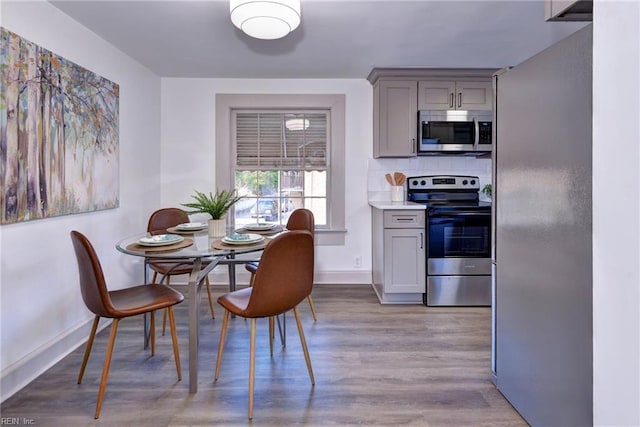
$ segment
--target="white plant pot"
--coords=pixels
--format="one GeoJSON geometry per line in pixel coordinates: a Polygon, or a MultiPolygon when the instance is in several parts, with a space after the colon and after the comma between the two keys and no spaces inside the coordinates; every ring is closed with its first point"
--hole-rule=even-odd
{"type": "Polygon", "coordinates": [[[226,233],[226,221],[225,217],[220,219],[210,219],[208,223],[208,233],[209,237],[215,238],[224,237],[226,233]]]}

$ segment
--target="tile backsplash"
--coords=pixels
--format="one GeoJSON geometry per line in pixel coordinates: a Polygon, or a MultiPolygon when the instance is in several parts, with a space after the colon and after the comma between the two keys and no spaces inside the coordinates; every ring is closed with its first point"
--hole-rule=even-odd
{"type": "MultiPolygon", "coordinates": [[[[479,159],[474,157],[456,156],[424,156],[415,158],[397,159],[378,158],[368,160],[368,173],[367,182],[368,200],[387,201],[391,199],[391,189],[385,178],[385,173],[402,172],[408,177],[426,175],[465,175],[478,176],[481,188],[486,184],[491,184],[491,159],[479,159]]],[[[481,200],[487,200],[481,192],[481,200]]]]}

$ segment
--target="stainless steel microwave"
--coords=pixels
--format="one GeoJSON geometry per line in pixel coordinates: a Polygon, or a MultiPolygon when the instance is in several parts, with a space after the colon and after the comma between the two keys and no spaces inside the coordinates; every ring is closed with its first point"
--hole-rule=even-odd
{"type": "Polygon", "coordinates": [[[492,111],[458,110],[423,110],[418,112],[418,144],[417,151],[418,155],[427,155],[454,153],[477,154],[492,152],[492,111]]]}

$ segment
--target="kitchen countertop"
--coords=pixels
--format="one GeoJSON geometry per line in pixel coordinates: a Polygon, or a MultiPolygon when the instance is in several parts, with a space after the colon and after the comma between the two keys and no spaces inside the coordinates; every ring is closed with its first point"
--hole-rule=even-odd
{"type": "Polygon", "coordinates": [[[383,210],[426,210],[426,205],[424,204],[416,203],[408,201],[401,202],[381,201],[369,200],[369,205],[375,208],[383,210]]]}

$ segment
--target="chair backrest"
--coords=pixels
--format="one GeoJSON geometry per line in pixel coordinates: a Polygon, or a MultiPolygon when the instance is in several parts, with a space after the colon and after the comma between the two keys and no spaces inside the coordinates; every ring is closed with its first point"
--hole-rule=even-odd
{"type": "Polygon", "coordinates": [[[313,238],[310,232],[303,230],[294,230],[277,236],[264,249],[254,281],[250,300],[244,313],[245,317],[263,317],[276,315],[287,311],[293,308],[310,295],[313,285],[314,253],[313,238]]]}
{"type": "Polygon", "coordinates": [[[314,226],[315,226],[313,213],[309,210],[304,208],[300,208],[295,210],[291,213],[286,226],[287,230],[305,230],[309,231],[314,236],[314,226]]]}
{"type": "Polygon", "coordinates": [[[162,208],[152,213],[148,222],[147,231],[153,234],[163,234],[167,232],[167,228],[174,227],[183,223],[189,222],[189,218],[186,212],[178,208],[162,208]]]}
{"type": "Polygon", "coordinates": [[[114,317],[115,309],[112,304],[105,281],[103,271],[99,260],[92,245],[86,237],[79,232],[74,230],[70,233],[76,256],[79,272],[79,278],[81,291],[84,302],[88,309],[95,314],[102,317],[114,317]]]}

